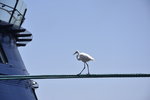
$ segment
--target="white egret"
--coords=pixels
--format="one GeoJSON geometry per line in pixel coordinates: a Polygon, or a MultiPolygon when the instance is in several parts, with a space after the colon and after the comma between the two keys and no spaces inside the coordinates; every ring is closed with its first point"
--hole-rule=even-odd
{"type": "Polygon", "coordinates": [[[90,74],[89,67],[90,66],[86,63],[89,61],[93,61],[95,59],[89,55],[85,53],[81,53],[78,51],[77,50],[74,54],[74,55],[77,54],[76,56],[77,60],[82,61],[84,63],[84,67],[78,75],[79,75],[83,72],[86,67],[87,64],[88,74],[89,75],[90,74]]]}

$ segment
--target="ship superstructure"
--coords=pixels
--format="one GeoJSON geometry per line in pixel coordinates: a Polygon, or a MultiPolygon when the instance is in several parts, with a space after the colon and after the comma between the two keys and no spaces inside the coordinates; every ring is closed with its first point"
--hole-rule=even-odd
{"type": "MultiPolygon", "coordinates": [[[[0,0],[0,74],[3,75],[28,75],[28,71],[27,71],[25,66],[20,55],[19,50],[18,52],[18,47],[22,47],[26,46],[26,44],[32,40],[32,34],[24,28],[21,27],[21,26],[25,19],[25,15],[27,10],[25,3],[21,0],[0,0]]],[[[35,94],[35,89],[34,85],[37,84],[31,80],[1,80],[0,83],[0,100],[37,100],[37,98],[35,94]]]]}

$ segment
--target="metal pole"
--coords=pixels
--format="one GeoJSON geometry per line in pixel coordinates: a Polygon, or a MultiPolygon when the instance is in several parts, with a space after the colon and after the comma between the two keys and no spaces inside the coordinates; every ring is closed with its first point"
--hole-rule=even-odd
{"type": "Polygon", "coordinates": [[[10,23],[12,19],[14,14],[19,1],[20,0],[16,0],[16,3],[13,9],[11,16],[9,20],[9,24],[10,23]]]}
{"type": "Polygon", "coordinates": [[[18,80],[33,79],[66,79],[81,78],[150,78],[150,74],[138,73],[136,74],[98,74],[82,75],[0,75],[0,80],[18,80]]]}
{"type": "Polygon", "coordinates": [[[19,29],[23,23],[25,19],[25,15],[27,11],[27,10],[26,8],[22,17],[21,24],[20,22],[19,29]]]}

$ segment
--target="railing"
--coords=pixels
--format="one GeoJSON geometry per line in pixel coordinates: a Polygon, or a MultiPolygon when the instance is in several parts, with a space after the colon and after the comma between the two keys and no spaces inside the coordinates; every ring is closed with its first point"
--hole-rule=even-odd
{"type": "Polygon", "coordinates": [[[132,74],[98,74],[82,75],[0,75],[0,80],[18,80],[33,79],[67,79],[82,78],[150,78],[150,74],[139,73],[136,73],[132,74]]]}
{"type": "MultiPolygon", "coordinates": [[[[7,19],[7,21],[6,19],[3,21],[6,21],[10,23],[13,24],[17,24],[15,25],[21,26],[25,18],[24,17],[27,9],[25,8],[22,14],[17,8],[19,1],[20,0],[16,0],[16,2],[14,6],[15,7],[12,7],[6,4],[0,2],[0,9],[6,12],[10,15],[7,19]]],[[[3,18],[0,19],[1,20],[3,20],[3,18]]],[[[1,14],[0,16],[2,16],[1,14]]]]}

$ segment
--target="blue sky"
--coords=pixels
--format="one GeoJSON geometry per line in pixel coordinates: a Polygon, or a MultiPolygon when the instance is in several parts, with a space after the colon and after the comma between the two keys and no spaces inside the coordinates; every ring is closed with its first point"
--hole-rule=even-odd
{"type": "MultiPolygon", "coordinates": [[[[73,53],[77,50],[88,53],[95,58],[95,61],[89,62],[90,70],[91,74],[99,74],[122,73],[150,73],[150,27],[150,0],[81,0],[36,0],[36,2],[32,0],[25,0],[28,7],[28,11],[26,15],[26,20],[23,26],[31,32],[33,33],[33,41],[24,48],[19,49],[22,55],[25,64],[28,70],[31,75],[54,74],[76,74],[80,72],[83,67],[83,63],[76,60],[73,53]]],[[[147,78],[142,78],[132,79],[126,78],[128,79],[83,79],[49,80],[35,80],[40,84],[40,88],[36,90],[39,100],[92,100],[90,99],[97,100],[149,100],[150,85],[150,80],[147,78]]],[[[86,74],[87,70],[83,73],[86,74]]]]}

